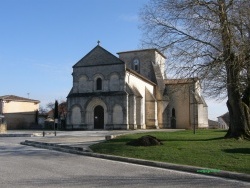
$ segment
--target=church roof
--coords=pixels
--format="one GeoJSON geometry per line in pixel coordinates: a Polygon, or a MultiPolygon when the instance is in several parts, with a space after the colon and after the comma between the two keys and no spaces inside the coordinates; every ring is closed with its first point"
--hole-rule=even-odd
{"type": "Polygon", "coordinates": [[[155,48],[149,48],[151,49],[147,49],[133,50],[129,51],[119,52],[116,54],[128,53],[135,52],[139,52],[146,51],[144,52],[149,51],[155,51],[159,53],[162,57],[166,58],[164,54],[157,49],[155,48]]]}
{"type": "Polygon", "coordinates": [[[94,48],[86,55],[73,66],[73,68],[80,67],[95,66],[99,66],[117,64],[124,64],[124,62],[117,57],[106,50],[99,45],[98,45],[94,48]]]}
{"type": "Polygon", "coordinates": [[[143,80],[153,85],[156,85],[156,83],[155,83],[142,75],[135,71],[131,69],[127,68],[126,67],[126,71],[131,73],[143,80]]]}

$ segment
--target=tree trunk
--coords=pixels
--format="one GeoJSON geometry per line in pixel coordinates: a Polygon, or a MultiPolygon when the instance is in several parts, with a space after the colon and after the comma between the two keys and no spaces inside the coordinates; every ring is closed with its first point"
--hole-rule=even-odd
{"type": "MultiPolygon", "coordinates": [[[[227,61],[226,60],[227,78],[227,87],[228,95],[227,108],[228,106],[230,120],[229,129],[226,135],[225,134],[225,138],[247,139],[249,139],[250,141],[250,120],[249,107],[245,100],[243,99],[247,96],[241,96],[240,88],[239,87],[238,78],[240,75],[240,69],[238,68],[240,61],[239,63],[235,57],[232,54],[230,59],[229,57],[227,61]]],[[[249,95],[249,91],[247,91],[248,87],[247,86],[245,93],[247,95],[249,95]]]]}
{"type": "Polygon", "coordinates": [[[230,121],[229,124],[229,128],[226,135],[225,134],[225,138],[248,139],[249,141],[250,139],[250,131],[249,126],[250,128],[250,122],[249,107],[246,106],[241,100],[235,101],[234,97],[228,97],[231,99],[228,99],[227,104],[229,112],[230,121]]]}
{"type": "Polygon", "coordinates": [[[230,24],[227,17],[227,10],[225,0],[218,0],[219,6],[219,16],[221,28],[221,36],[223,48],[223,56],[225,64],[227,75],[227,85],[228,99],[227,104],[229,112],[230,121],[229,125],[229,129],[225,137],[227,138],[246,139],[250,139],[250,129],[249,106],[243,102],[239,87],[240,85],[239,81],[240,73],[240,63],[233,51],[232,44],[233,36],[230,29],[230,24]]]}

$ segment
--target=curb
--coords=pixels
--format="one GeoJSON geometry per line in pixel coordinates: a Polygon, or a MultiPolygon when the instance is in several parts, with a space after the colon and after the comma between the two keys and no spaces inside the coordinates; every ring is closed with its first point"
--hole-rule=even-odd
{"type": "MultiPolygon", "coordinates": [[[[43,135],[43,133],[2,133],[1,132],[0,137],[42,137],[43,135]]],[[[54,135],[54,132],[46,132],[45,135],[50,136],[50,135],[54,135]]]]}
{"type": "Polygon", "coordinates": [[[111,160],[136,164],[148,166],[174,170],[187,172],[192,173],[218,177],[236,180],[250,182],[250,175],[241,173],[232,172],[213,169],[208,169],[203,167],[199,167],[184,165],[180,165],[169,163],[159,162],[140,159],[130,158],[123,157],[110,155],[94,153],[89,148],[87,149],[86,150],[80,147],[76,147],[61,145],[54,144],[50,143],[46,143],[31,141],[26,140],[24,141],[19,144],[26,145],[41,148],[59,151],[74,154],[84,155],[86,156],[105,159],[111,160]]]}
{"type": "Polygon", "coordinates": [[[7,134],[3,133],[5,134],[0,134],[0,137],[31,137],[34,135],[32,134],[7,134]]]}
{"type": "Polygon", "coordinates": [[[25,141],[20,143],[20,144],[30,146],[41,148],[52,150],[60,151],[65,152],[72,153],[72,152],[76,153],[81,152],[91,152],[93,151],[89,148],[85,149],[81,147],[76,147],[65,145],[60,145],[51,143],[47,143],[41,142],[31,141],[25,140],[25,141]]]}

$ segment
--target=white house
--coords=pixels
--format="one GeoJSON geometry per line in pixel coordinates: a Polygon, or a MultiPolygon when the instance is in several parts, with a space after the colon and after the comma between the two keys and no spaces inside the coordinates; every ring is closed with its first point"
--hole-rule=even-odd
{"type": "Polygon", "coordinates": [[[36,123],[37,123],[38,119],[38,113],[39,105],[40,101],[21,97],[13,95],[7,95],[3,96],[0,96],[0,114],[3,114],[7,123],[7,128],[10,129],[20,129],[29,128],[31,124],[36,123]]]}

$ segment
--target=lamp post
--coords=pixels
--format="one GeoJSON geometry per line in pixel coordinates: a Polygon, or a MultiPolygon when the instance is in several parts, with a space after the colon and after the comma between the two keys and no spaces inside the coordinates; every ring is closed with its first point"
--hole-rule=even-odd
{"type": "Polygon", "coordinates": [[[54,114],[54,133],[56,137],[56,132],[58,121],[58,102],[56,99],[55,103],[54,114]]]}
{"type": "Polygon", "coordinates": [[[196,94],[195,89],[195,79],[193,75],[193,124],[194,122],[193,129],[193,134],[196,134],[196,115],[195,100],[195,92],[196,94]]]}
{"type": "MultiPolygon", "coordinates": [[[[193,78],[193,85],[190,90],[191,90],[192,96],[193,96],[192,99],[192,103],[191,103],[193,106],[193,134],[196,134],[196,112],[195,103],[196,105],[195,100],[195,93],[196,95],[195,88],[195,79],[193,76],[192,80],[193,78]]],[[[191,117],[190,118],[191,120],[191,117]]]]}

